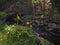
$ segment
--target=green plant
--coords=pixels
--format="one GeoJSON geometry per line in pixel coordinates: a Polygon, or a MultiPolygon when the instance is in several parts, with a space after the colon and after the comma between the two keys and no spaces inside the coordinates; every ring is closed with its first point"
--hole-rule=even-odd
{"type": "Polygon", "coordinates": [[[7,13],[0,11],[0,31],[2,29],[5,23],[6,18],[7,14],[7,13]]]}
{"type": "Polygon", "coordinates": [[[2,17],[6,17],[7,15],[7,13],[5,12],[0,11],[0,16],[2,17]]]}
{"type": "Polygon", "coordinates": [[[0,0],[0,3],[3,3],[7,1],[8,0],[0,0]]]}
{"type": "Polygon", "coordinates": [[[24,28],[24,30],[22,26],[21,28],[23,29],[18,29],[18,26],[10,25],[11,26],[6,25],[4,28],[4,29],[1,34],[0,39],[0,41],[1,45],[36,45],[35,40],[35,38],[31,29],[28,29],[24,28]]]}

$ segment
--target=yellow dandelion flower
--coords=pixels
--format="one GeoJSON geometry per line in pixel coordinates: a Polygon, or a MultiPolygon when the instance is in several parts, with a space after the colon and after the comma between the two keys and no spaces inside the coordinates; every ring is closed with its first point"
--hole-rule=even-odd
{"type": "Polygon", "coordinates": [[[17,15],[17,19],[20,20],[21,19],[20,16],[17,15]]]}
{"type": "Polygon", "coordinates": [[[29,26],[32,27],[32,25],[29,26]]]}
{"type": "Polygon", "coordinates": [[[30,24],[30,22],[26,22],[26,24],[30,24]]]}

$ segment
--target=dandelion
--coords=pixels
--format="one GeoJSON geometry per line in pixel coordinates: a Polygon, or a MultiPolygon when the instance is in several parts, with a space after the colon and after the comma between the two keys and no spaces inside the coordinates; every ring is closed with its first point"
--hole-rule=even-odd
{"type": "Polygon", "coordinates": [[[32,27],[32,25],[29,26],[32,27]]]}
{"type": "Polygon", "coordinates": [[[19,15],[17,15],[17,19],[20,20],[21,19],[19,15]]]}
{"type": "Polygon", "coordinates": [[[26,24],[30,24],[30,22],[26,22],[26,24]]]}
{"type": "Polygon", "coordinates": [[[21,16],[17,15],[17,24],[18,26],[18,21],[22,19],[19,17],[21,16]]]}

